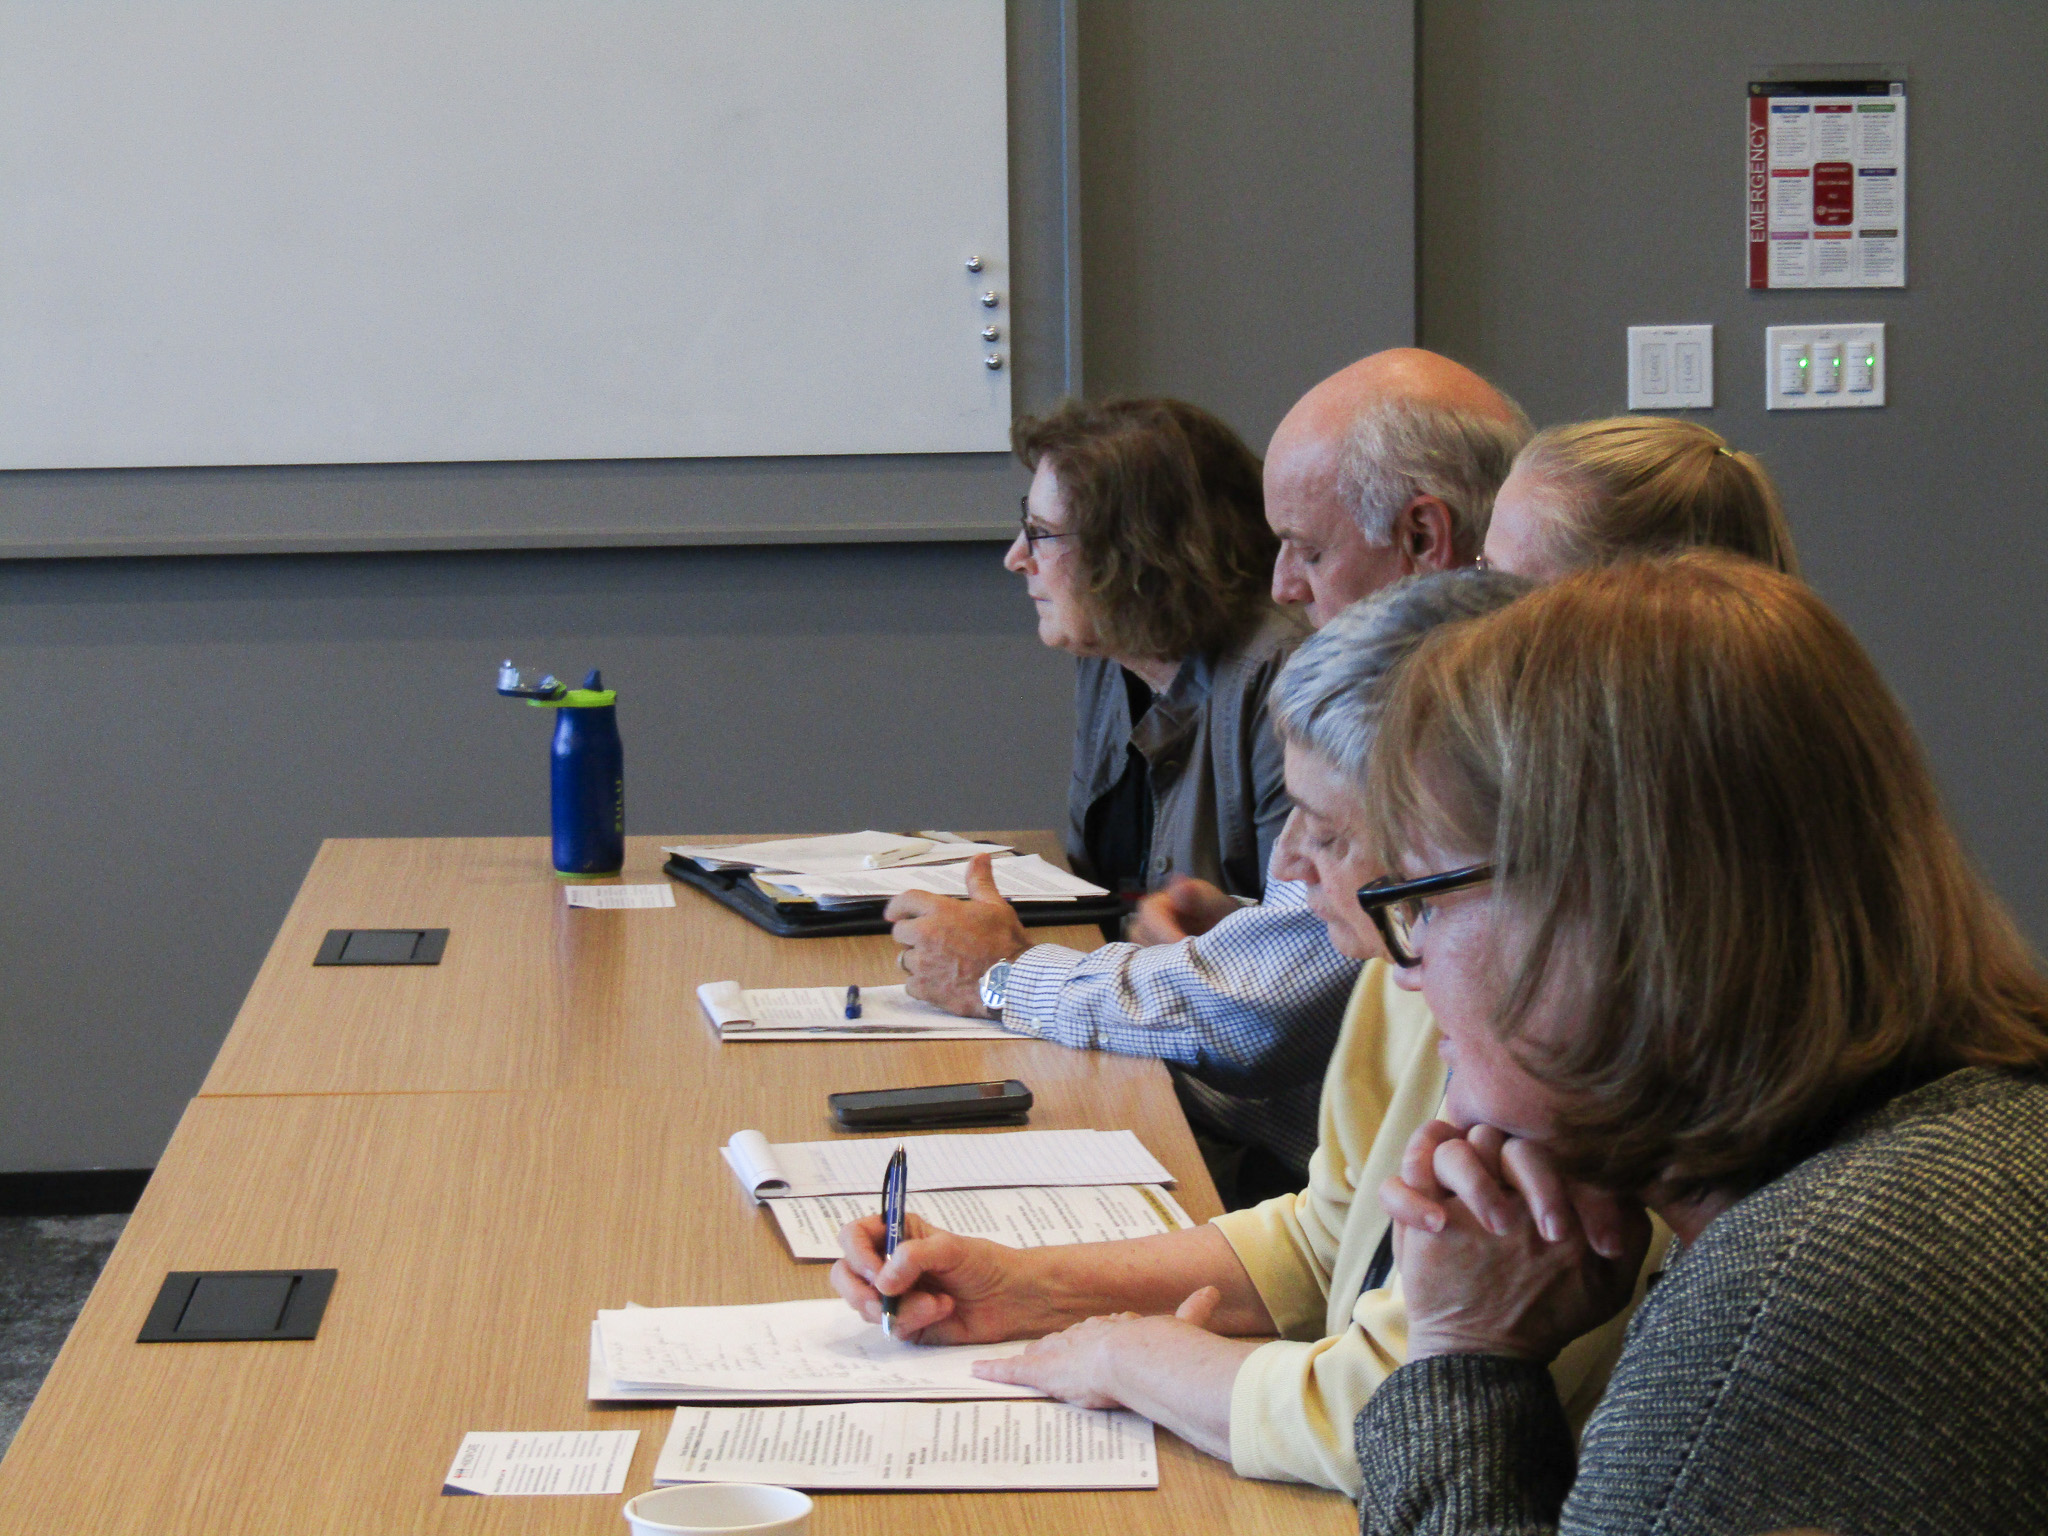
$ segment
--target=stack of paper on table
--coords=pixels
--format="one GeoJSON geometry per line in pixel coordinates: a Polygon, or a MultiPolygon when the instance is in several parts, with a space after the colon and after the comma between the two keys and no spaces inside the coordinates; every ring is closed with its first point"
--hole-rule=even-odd
{"type": "MultiPolygon", "coordinates": [[[[910,1196],[907,1209],[945,1230],[1019,1248],[1115,1240],[1147,1236],[1193,1227],[1194,1223],[1166,1190],[1155,1184],[932,1191],[910,1196]]],[[[839,1257],[838,1231],[848,1222],[877,1212],[876,1196],[868,1194],[769,1199],[766,1203],[775,1216],[793,1257],[800,1261],[829,1261],[839,1257]]]]}
{"type": "Polygon", "coordinates": [[[845,1018],[845,987],[743,989],[734,981],[700,984],[696,991],[703,1012],[721,1040],[908,1039],[1017,1038],[994,1021],[966,1019],[910,997],[902,985],[860,989],[862,1017],[845,1018]]]}
{"type": "Polygon", "coordinates": [[[889,1158],[899,1144],[908,1148],[908,1188],[912,1191],[1129,1184],[1171,1184],[1174,1177],[1146,1150],[1133,1132],[1080,1129],[977,1134],[923,1134],[770,1145],[758,1131],[738,1131],[720,1152],[755,1201],[784,1197],[857,1194],[872,1197],[881,1189],[889,1158]]]}
{"type": "Polygon", "coordinates": [[[1157,1487],[1158,1473],[1153,1425],[1134,1413],[1081,1409],[1057,1402],[981,1402],[962,1403],[880,1403],[770,1407],[678,1409],[654,1471],[655,1483],[749,1480],[815,1490],[1097,1489],[1157,1487]]]}
{"type": "Polygon", "coordinates": [[[915,864],[941,864],[964,861],[980,853],[1001,855],[1013,852],[1007,845],[975,843],[938,833],[910,836],[867,831],[856,833],[722,845],[668,845],[664,852],[692,859],[705,869],[760,869],[798,875],[833,875],[915,864]]]}
{"type": "Polygon", "coordinates": [[[740,1402],[1036,1398],[1046,1395],[1034,1389],[982,1380],[971,1375],[972,1361],[1021,1353],[1028,1341],[931,1348],[895,1340],[835,1297],[815,1300],[725,1307],[628,1308],[600,1311],[593,1334],[590,1398],[601,1401],[740,1402]]]}
{"type": "MultiPolygon", "coordinates": [[[[966,865],[951,863],[923,864],[815,875],[756,872],[753,880],[775,899],[800,899],[831,907],[879,901],[916,889],[953,897],[966,896],[966,865]]],[[[998,894],[1011,901],[1068,901],[1108,895],[1107,891],[1032,854],[997,859],[992,867],[998,894]]]]}

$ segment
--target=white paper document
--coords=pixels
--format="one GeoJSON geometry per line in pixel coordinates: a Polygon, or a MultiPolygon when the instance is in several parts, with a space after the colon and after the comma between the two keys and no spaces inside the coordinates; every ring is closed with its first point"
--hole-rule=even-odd
{"type": "MultiPolygon", "coordinates": [[[[1195,1224],[1167,1191],[1156,1185],[1133,1185],[929,1191],[909,1197],[908,1209],[945,1230],[1019,1248],[1118,1240],[1189,1228],[1195,1224]]],[[[839,1258],[838,1232],[847,1222],[876,1213],[877,1199],[873,1194],[774,1199],[768,1202],[795,1260],[828,1261],[839,1258]]]]}
{"type": "Polygon", "coordinates": [[[863,1039],[943,1039],[1018,1038],[993,1021],[966,1019],[910,997],[903,985],[860,989],[861,1018],[845,1018],[845,987],[742,989],[736,981],[700,984],[696,993],[706,1018],[722,1040],[863,1039]]]}
{"type": "Polygon", "coordinates": [[[965,1490],[1154,1488],[1159,1484],[1153,1425],[1138,1414],[1080,1409],[1059,1402],[877,1403],[771,1407],[679,1408],[655,1469],[655,1483],[706,1481],[762,1482],[815,1490],[886,1489],[965,1490]]]}
{"type": "Polygon", "coordinates": [[[912,836],[867,831],[854,833],[725,845],[665,845],[664,852],[693,859],[706,869],[754,868],[816,877],[917,864],[940,864],[963,861],[979,853],[1006,854],[1012,851],[1007,845],[975,843],[932,835],[912,836]]]}
{"type": "Polygon", "coordinates": [[[949,1133],[845,1139],[821,1142],[770,1144],[758,1131],[738,1131],[720,1153],[755,1200],[789,1196],[860,1195],[872,1198],[880,1191],[889,1159],[898,1145],[907,1147],[910,1191],[1124,1184],[1172,1184],[1173,1176],[1145,1148],[1133,1132],[1078,1129],[975,1134],[949,1133]]]}
{"type": "Polygon", "coordinates": [[[598,1328],[604,1373],[611,1383],[626,1387],[667,1389],[673,1399],[695,1399],[702,1393],[730,1400],[741,1393],[827,1400],[931,1396],[987,1398],[1044,1396],[1033,1389],[979,1380],[970,1372],[973,1361],[1021,1353],[1027,1343],[930,1347],[895,1340],[835,1297],[817,1300],[722,1307],[632,1308],[599,1311],[598,1328]]]}
{"type": "Polygon", "coordinates": [[[444,1480],[443,1495],[537,1495],[616,1494],[622,1492],[640,1432],[592,1430],[538,1433],[472,1432],[466,1435],[444,1480]]]}
{"type": "Polygon", "coordinates": [[[565,899],[568,906],[597,909],[636,909],[673,908],[675,904],[673,889],[667,884],[604,885],[572,885],[565,888],[565,899]]]}
{"type": "MultiPolygon", "coordinates": [[[[755,878],[778,893],[812,900],[826,907],[884,899],[916,889],[958,898],[967,895],[964,863],[942,863],[817,875],[761,874],[755,878]]],[[[998,892],[1008,900],[1071,900],[1108,894],[1105,889],[1079,878],[1034,854],[997,859],[992,867],[998,892]]]]}

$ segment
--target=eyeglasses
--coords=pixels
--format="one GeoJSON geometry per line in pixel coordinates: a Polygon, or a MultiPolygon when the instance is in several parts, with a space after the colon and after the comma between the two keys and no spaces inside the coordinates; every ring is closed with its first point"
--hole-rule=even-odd
{"type": "Polygon", "coordinates": [[[1043,529],[1033,523],[1029,510],[1027,492],[1020,499],[1020,526],[1022,535],[1027,545],[1027,553],[1035,558],[1037,543],[1072,536],[1072,530],[1056,532],[1043,529]]]}
{"type": "Polygon", "coordinates": [[[1423,919],[1427,898],[1487,882],[1494,877],[1494,865],[1481,864],[1401,882],[1383,878],[1361,888],[1356,892],[1359,905],[1373,921],[1395,965],[1406,967],[1419,963],[1412,943],[1413,932],[1423,919]]]}

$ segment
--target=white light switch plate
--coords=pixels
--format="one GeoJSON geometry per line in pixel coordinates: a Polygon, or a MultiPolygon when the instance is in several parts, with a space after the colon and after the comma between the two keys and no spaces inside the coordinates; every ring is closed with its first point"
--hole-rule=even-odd
{"type": "Polygon", "coordinates": [[[1778,326],[1766,328],[1765,391],[1767,410],[1834,409],[1883,406],[1886,402],[1887,373],[1883,324],[1827,326],[1778,326]],[[1785,387],[1795,380],[1804,384],[1804,390],[1785,387]],[[1842,359],[1838,370],[1832,365],[1835,357],[1842,359]]]}
{"type": "Polygon", "coordinates": [[[1628,327],[1628,405],[1631,410],[1703,409],[1713,407],[1713,329],[1712,325],[1628,327]]]}

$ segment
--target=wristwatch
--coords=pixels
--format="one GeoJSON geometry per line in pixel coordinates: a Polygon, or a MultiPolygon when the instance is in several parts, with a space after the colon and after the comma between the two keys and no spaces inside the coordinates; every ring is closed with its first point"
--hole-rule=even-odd
{"type": "Polygon", "coordinates": [[[978,991],[981,1002],[1000,1020],[1004,1010],[1008,980],[1013,961],[1007,959],[996,961],[979,980],[978,991]]]}

